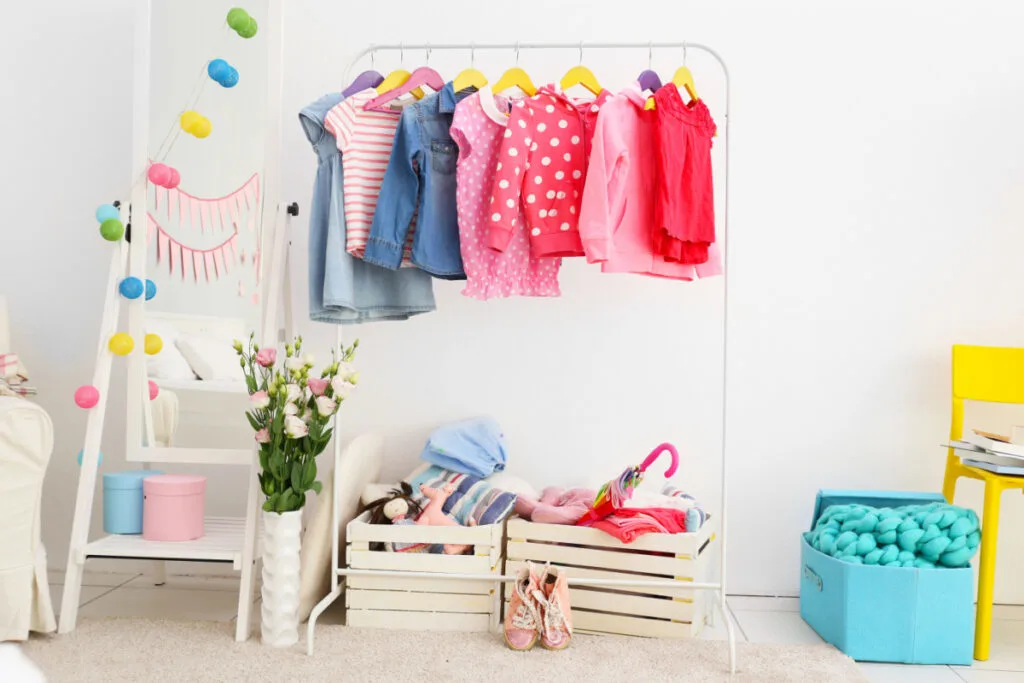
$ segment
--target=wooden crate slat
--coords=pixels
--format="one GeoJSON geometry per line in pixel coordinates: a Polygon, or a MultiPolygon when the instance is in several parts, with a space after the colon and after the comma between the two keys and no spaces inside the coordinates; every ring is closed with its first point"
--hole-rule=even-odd
{"type": "MultiPolygon", "coordinates": [[[[688,581],[680,579],[679,583],[681,587],[677,589],[673,588],[643,587],[616,587],[612,588],[596,587],[605,590],[612,590],[632,593],[692,599],[694,591],[685,587],[688,581]]],[[[642,579],[645,577],[634,574],[586,568],[570,567],[565,570],[570,577],[596,579],[642,579]]],[[[506,563],[505,574],[517,574],[522,566],[524,561],[508,559],[506,563]]],[[[698,570],[698,576],[703,575],[703,571],[698,570]]],[[[702,559],[697,562],[702,564],[706,561],[702,559]]],[[[511,588],[511,584],[506,584],[506,588],[511,588]]]]}
{"type": "Polygon", "coordinates": [[[460,544],[489,546],[500,545],[501,533],[501,525],[487,525],[478,527],[450,526],[368,524],[358,520],[354,520],[349,523],[347,530],[347,540],[352,541],[445,544],[460,544]],[[497,532],[497,542],[495,538],[495,528],[497,532]]]}
{"type": "Polygon", "coordinates": [[[645,534],[628,545],[599,529],[562,525],[534,523],[518,518],[508,520],[507,533],[509,540],[529,540],[566,543],[639,551],[669,552],[675,555],[696,556],[712,533],[711,522],[704,525],[696,533],[680,534],[645,534]]]}
{"type": "Polygon", "coordinates": [[[450,593],[480,595],[489,595],[496,589],[493,582],[447,579],[430,579],[410,577],[362,576],[348,576],[346,580],[349,588],[354,589],[401,591],[438,593],[450,593]]]}
{"type": "Polygon", "coordinates": [[[585,567],[591,567],[624,570],[639,573],[691,578],[696,569],[693,559],[658,556],[640,553],[612,552],[604,550],[518,541],[507,542],[506,554],[509,559],[538,561],[585,567]]]}
{"type": "Polygon", "coordinates": [[[397,630],[438,631],[487,632],[491,616],[487,614],[468,614],[375,610],[347,610],[347,623],[349,627],[397,630]]]}
{"type": "Polygon", "coordinates": [[[493,602],[491,595],[466,595],[442,593],[411,592],[349,589],[346,593],[346,606],[351,609],[428,612],[490,614],[493,602]]]}
{"type": "Polygon", "coordinates": [[[411,571],[452,574],[469,573],[475,574],[494,573],[500,564],[492,565],[489,557],[481,557],[466,555],[451,555],[420,553],[399,553],[380,551],[359,551],[348,549],[348,558],[350,569],[375,569],[401,571],[411,571]]]}

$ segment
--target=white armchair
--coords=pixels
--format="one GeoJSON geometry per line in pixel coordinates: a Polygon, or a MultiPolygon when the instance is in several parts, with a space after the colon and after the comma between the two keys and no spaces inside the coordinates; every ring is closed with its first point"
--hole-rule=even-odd
{"type": "MultiPolygon", "coordinates": [[[[52,632],[56,626],[49,590],[45,552],[41,540],[41,509],[43,480],[53,448],[53,428],[49,415],[38,405],[25,399],[2,396],[0,400],[0,641],[27,639],[29,631],[52,632]]],[[[9,352],[6,303],[0,296],[0,353],[9,352]]]]}

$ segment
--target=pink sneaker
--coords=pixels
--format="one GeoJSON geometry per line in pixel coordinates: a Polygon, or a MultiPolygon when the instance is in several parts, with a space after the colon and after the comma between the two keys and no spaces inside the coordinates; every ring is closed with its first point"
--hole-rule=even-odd
{"type": "Polygon", "coordinates": [[[529,650],[535,645],[539,637],[540,621],[540,613],[535,596],[540,593],[538,579],[532,563],[527,562],[521,569],[514,584],[513,592],[504,620],[504,632],[506,642],[509,648],[519,651],[529,650]]]}
{"type": "Polygon", "coordinates": [[[539,581],[539,588],[535,596],[542,612],[541,625],[541,643],[546,649],[559,650],[568,647],[572,634],[572,620],[568,586],[565,572],[558,568],[546,565],[539,581]]]}

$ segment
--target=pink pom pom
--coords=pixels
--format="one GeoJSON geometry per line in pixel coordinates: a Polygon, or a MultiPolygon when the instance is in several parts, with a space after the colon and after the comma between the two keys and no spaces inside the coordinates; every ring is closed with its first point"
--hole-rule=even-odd
{"type": "Polygon", "coordinates": [[[159,387],[153,380],[149,380],[148,384],[149,392],[149,396],[150,400],[154,400],[158,396],[159,392],[159,387]]]}
{"type": "Polygon", "coordinates": [[[152,165],[146,174],[150,179],[153,184],[163,187],[168,187],[171,180],[171,167],[164,164],[157,163],[152,165]]]}
{"type": "Polygon", "coordinates": [[[180,183],[181,178],[179,172],[173,167],[168,167],[170,174],[170,178],[168,184],[165,186],[169,189],[173,189],[177,187],[180,183]]]}
{"type": "Polygon", "coordinates": [[[97,388],[91,385],[83,385],[78,388],[74,395],[75,403],[80,407],[86,409],[90,409],[97,405],[99,398],[99,392],[97,388]]]}

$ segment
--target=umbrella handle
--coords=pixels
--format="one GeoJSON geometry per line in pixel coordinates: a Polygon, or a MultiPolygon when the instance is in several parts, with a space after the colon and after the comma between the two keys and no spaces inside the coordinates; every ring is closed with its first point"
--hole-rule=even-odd
{"type": "Polygon", "coordinates": [[[665,474],[665,478],[670,478],[677,470],[679,463],[679,457],[677,449],[671,444],[666,442],[654,448],[640,466],[640,471],[645,472],[648,467],[658,458],[661,453],[667,451],[671,457],[671,463],[665,474]]]}

